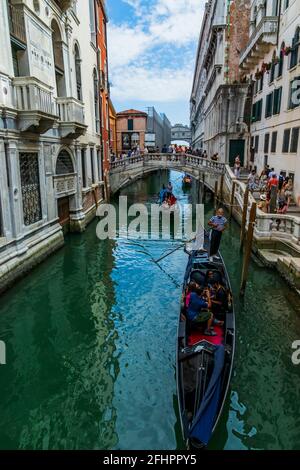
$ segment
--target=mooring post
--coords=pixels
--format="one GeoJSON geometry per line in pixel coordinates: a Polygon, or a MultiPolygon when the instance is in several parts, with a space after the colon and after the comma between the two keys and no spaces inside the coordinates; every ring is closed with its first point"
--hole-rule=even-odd
{"type": "Polygon", "coordinates": [[[224,178],[224,174],[222,174],[221,177],[220,185],[219,200],[221,203],[223,200],[223,194],[224,178]]]}
{"type": "Polygon", "coordinates": [[[235,191],[236,183],[234,180],[232,183],[232,187],[230,203],[230,212],[229,210],[230,214],[229,217],[231,219],[232,217],[234,201],[235,191]]]}
{"type": "Polygon", "coordinates": [[[240,249],[242,250],[244,242],[246,230],[246,225],[248,208],[249,192],[249,188],[247,187],[245,192],[244,194],[243,209],[241,225],[240,240],[240,249]]]}
{"type": "Polygon", "coordinates": [[[248,228],[247,235],[245,251],[244,258],[241,283],[240,296],[244,296],[247,283],[249,267],[251,256],[253,241],[254,229],[256,218],[257,205],[255,201],[252,205],[250,212],[248,228]]]}

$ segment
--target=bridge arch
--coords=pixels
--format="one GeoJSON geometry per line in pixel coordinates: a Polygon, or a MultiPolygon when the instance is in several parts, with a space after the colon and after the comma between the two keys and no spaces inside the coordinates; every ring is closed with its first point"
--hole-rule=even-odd
{"type": "Polygon", "coordinates": [[[214,190],[215,183],[225,171],[225,164],[208,160],[207,159],[186,154],[179,155],[157,154],[150,154],[146,156],[132,157],[116,161],[111,164],[110,177],[110,183],[111,193],[113,194],[136,180],[144,177],[152,173],[163,169],[168,170],[172,170],[190,174],[194,179],[203,181],[209,189],[214,190]]]}

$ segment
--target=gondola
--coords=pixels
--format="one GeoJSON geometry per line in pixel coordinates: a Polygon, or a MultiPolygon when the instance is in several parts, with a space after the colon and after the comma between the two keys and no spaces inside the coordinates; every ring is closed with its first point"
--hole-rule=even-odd
{"type": "Polygon", "coordinates": [[[181,309],[179,321],[177,349],[177,387],[181,426],[184,440],[188,449],[195,450],[206,448],[220,419],[230,384],[235,350],[235,316],[229,277],[223,260],[220,254],[210,259],[209,254],[209,235],[203,230],[198,233],[196,240],[187,246],[186,250],[189,255],[189,259],[184,280],[183,295],[183,303],[181,309]],[[223,312],[224,326],[213,327],[218,336],[204,336],[205,331],[194,327],[187,319],[184,297],[188,283],[193,280],[205,288],[208,271],[213,271],[214,276],[218,276],[226,290],[227,302],[223,312]]]}
{"type": "Polygon", "coordinates": [[[186,175],[183,177],[182,184],[185,187],[190,187],[192,184],[192,177],[188,175],[186,175]]]}

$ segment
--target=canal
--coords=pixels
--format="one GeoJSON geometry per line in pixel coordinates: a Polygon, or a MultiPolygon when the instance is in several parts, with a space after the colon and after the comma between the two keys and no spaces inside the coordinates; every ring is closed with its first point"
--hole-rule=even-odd
{"type": "MultiPolygon", "coordinates": [[[[178,241],[143,241],[139,243],[120,239],[102,242],[96,238],[96,220],[84,234],[68,236],[64,247],[18,283],[0,299],[0,337],[7,345],[7,365],[0,367],[0,448],[6,449],[182,449],[176,401],[175,362],[175,340],[182,280],[187,259],[181,248],[157,265],[153,261],[177,246],[178,241]]],[[[222,250],[232,282],[236,303],[238,337],[234,374],[226,408],[211,445],[211,449],[300,449],[300,407],[300,368],[291,363],[292,342],[300,337],[300,309],[298,300],[276,273],[252,263],[248,288],[243,302],[238,298],[241,264],[239,249],[239,228],[233,221],[223,240],[222,250]]],[[[169,175],[154,175],[129,186],[123,192],[131,202],[156,202],[160,184],[168,179],[169,175]]],[[[193,196],[182,191],[180,174],[170,172],[176,194],[183,203],[193,196]]],[[[213,213],[209,202],[206,206],[206,219],[213,213]]]]}

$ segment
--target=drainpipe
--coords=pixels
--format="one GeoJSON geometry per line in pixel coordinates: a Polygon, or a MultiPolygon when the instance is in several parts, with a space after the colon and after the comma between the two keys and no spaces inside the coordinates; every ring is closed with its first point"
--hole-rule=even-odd
{"type": "Polygon", "coordinates": [[[277,46],[279,42],[280,27],[281,11],[282,4],[282,0],[279,0],[279,5],[277,13],[278,13],[278,23],[277,40],[277,46]]]}

